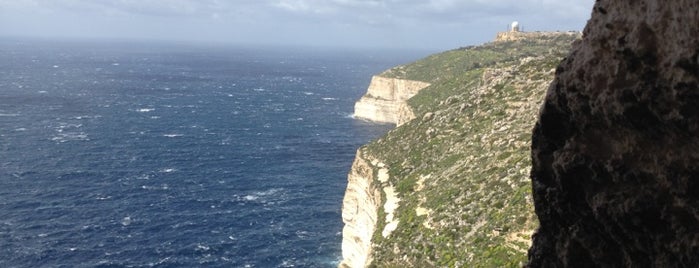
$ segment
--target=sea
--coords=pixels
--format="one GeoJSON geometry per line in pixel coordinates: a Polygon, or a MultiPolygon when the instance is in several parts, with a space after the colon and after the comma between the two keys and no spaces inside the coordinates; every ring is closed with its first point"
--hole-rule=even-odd
{"type": "Polygon", "coordinates": [[[352,119],[353,103],[365,92],[372,75],[393,66],[415,60],[426,53],[416,51],[324,49],[187,44],[21,39],[0,39],[0,267],[335,267],[341,259],[342,202],[349,169],[358,146],[378,137],[393,127],[352,119]]]}

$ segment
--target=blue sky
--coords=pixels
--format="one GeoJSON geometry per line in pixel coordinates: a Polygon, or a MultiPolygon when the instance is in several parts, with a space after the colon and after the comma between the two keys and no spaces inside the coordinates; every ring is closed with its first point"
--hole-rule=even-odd
{"type": "Polygon", "coordinates": [[[496,32],[504,30],[511,21],[518,20],[525,31],[582,30],[590,14],[594,0],[227,0],[0,0],[0,36],[25,36],[59,38],[95,38],[227,43],[245,44],[338,47],[382,47],[441,50],[487,42],[494,38],[496,32]]]}

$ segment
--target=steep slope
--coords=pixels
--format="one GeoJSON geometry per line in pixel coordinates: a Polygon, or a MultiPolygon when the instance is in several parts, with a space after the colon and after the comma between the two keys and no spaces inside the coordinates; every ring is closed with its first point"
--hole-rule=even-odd
{"type": "Polygon", "coordinates": [[[556,79],[550,88],[533,137],[532,157],[533,163],[532,177],[536,212],[542,224],[530,252],[530,267],[697,267],[699,263],[699,149],[699,25],[699,2],[692,0],[663,1],[657,0],[598,0],[582,41],[575,46],[567,60],[558,67],[556,79]]]}
{"type": "Polygon", "coordinates": [[[354,267],[374,266],[381,267],[407,266],[412,267],[469,267],[520,266],[525,262],[531,234],[537,225],[533,210],[529,180],[529,138],[541,101],[554,73],[554,69],[577,35],[561,34],[509,42],[498,42],[440,53],[411,64],[394,68],[382,73],[382,77],[421,81],[431,84],[406,102],[416,118],[396,128],[380,139],[359,149],[351,173],[343,207],[343,266],[354,267]]]}
{"type": "Polygon", "coordinates": [[[389,78],[375,75],[372,79],[366,94],[362,96],[360,100],[356,102],[354,114],[356,118],[385,123],[390,123],[400,125],[414,118],[414,116],[407,106],[407,100],[414,96],[421,90],[431,85],[425,82],[395,78],[389,78]]]}

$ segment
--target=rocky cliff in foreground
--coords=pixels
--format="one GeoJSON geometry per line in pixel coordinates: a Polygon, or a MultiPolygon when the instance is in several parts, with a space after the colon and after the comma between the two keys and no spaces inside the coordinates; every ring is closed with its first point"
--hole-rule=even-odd
{"type": "Polygon", "coordinates": [[[557,70],[556,79],[549,89],[533,138],[532,156],[533,160],[532,180],[536,212],[541,225],[530,251],[529,267],[696,267],[699,263],[699,3],[693,0],[661,1],[657,0],[597,0],[593,15],[584,32],[584,37],[557,70]]]}
{"type": "Polygon", "coordinates": [[[536,38],[490,43],[482,46],[463,48],[436,54],[414,63],[394,68],[382,73],[380,77],[425,82],[428,86],[406,101],[406,106],[415,118],[399,126],[380,139],[359,149],[350,174],[343,206],[343,267],[350,267],[435,267],[489,267],[520,266],[524,264],[532,233],[538,225],[535,217],[528,176],[530,169],[529,152],[532,127],[547,88],[553,78],[555,67],[567,52],[577,36],[561,34],[536,38]]]}

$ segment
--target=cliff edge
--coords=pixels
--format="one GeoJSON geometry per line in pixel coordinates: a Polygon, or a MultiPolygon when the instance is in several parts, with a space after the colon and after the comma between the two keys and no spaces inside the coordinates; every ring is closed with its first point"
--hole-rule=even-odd
{"type": "Polygon", "coordinates": [[[354,114],[355,118],[364,119],[377,122],[400,125],[414,118],[412,112],[407,106],[406,101],[431,84],[425,82],[412,80],[377,76],[373,76],[366,93],[360,100],[356,102],[354,114]]]}
{"type": "Polygon", "coordinates": [[[376,184],[379,168],[384,166],[377,161],[369,159],[365,154],[364,150],[360,149],[357,152],[348,177],[348,183],[343,202],[342,217],[345,224],[343,231],[343,239],[342,246],[343,260],[339,267],[364,267],[371,263],[371,241],[377,221],[379,207],[382,203],[381,188],[376,184]]]}
{"type": "Polygon", "coordinates": [[[550,87],[533,135],[532,155],[533,167],[531,175],[535,206],[540,225],[529,253],[529,267],[696,267],[699,262],[699,148],[699,25],[699,2],[692,0],[663,1],[657,0],[598,0],[595,4],[593,14],[584,31],[584,38],[576,44],[566,60],[557,68],[555,80],[550,87]]]}

